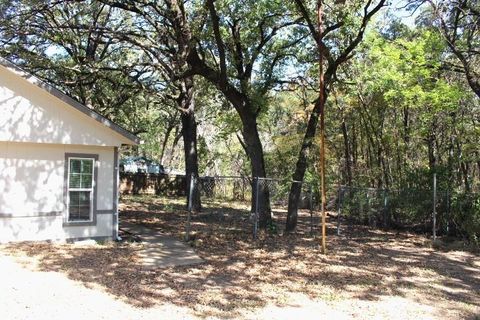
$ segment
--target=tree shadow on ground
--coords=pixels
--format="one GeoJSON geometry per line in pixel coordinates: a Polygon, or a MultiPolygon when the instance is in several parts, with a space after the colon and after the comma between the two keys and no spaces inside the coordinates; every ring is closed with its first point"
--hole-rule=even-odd
{"type": "MultiPolygon", "coordinates": [[[[82,282],[88,287],[99,287],[130,304],[140,307],[151,307],[157,304],[170,303],[191,309],[196,315],[203,317],[238,318],[246,310],[265,307],[268,303],[283,306],[296,305],[291,294],[303,294],[310,298],[337,302],[357,300],[375,302],[387,297],[404,297],[435,308],[441,317],[442,313],[472,319],[480,309],[480,261],[477,255],[464,252],[439,252],[424,246],[425,239],[416,235],[382,231],[357,226],[342,235],[329,237],[329,255],[320,254],[319,239],[310,237],[310,217],[308,212],[300,212],[299,233],[281,236],[261,233],[257,241],[253,241],[247,212],[240,208],[234,209],[215,204],[192,218],[195,251],[207,262],[201,265],[176,267],[152,271],[144,268],[136,255],[142,244],[109,244],[85,248],[68,245],[34,244],[18,244],[6,246],[6,250],[14,254],[25,254],[38,260],[38,269],[65,273],[69,278],[82,282]]],[[[172,210],[173,204],[167,205],[160,200],[142,198],[141,201],[132,200],[122,206],[121,219],[142,224],[150,228],[179,237],[183,235],[186,212],[179,208],[172,210]]],[[[328,235],[336,234],[333,226],[329,224],[328,235]]],[[[277,219],[285,219],[278,212],[277,219]]]]}

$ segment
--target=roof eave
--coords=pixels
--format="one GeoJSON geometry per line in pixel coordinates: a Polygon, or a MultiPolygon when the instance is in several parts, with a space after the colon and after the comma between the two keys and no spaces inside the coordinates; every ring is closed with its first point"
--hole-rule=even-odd
{"type": "Polygon", "coordinates": [[[35,76],[25,71],[18,66],[2,57],[0,57],[0,65],[18,74],[30,83],[35,85],[45,90],[57,98],[79,111],[119,134],[131,142],[132,145],[137,145],[141,144],[140,138],[124,128],[84,105],[62,92],[56,88],[35,76]]]}

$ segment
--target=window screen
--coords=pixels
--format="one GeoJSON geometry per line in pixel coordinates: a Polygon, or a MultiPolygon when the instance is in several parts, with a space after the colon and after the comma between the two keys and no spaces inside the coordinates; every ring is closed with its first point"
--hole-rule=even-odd
{"type": "Polygon", "coordinates": [[[76,158],[69,158],[68,187],[68,221],[71,222],[92,221],[93,202],[94,182],[94,159],[76,158]]]}

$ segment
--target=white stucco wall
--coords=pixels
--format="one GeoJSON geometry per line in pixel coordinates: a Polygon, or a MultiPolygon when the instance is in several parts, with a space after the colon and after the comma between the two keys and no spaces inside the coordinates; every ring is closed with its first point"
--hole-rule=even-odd
{"type": "Polygon", "coordinates": [[[102,214],[97,216],[97,222],[96,226],[90,226],[62,227],[63,223],[63,216],[29,217],[7,218],[0,218],[0,243],[20,241],[32,241],[51,240],[58,241],[70,239],[76,239],[102,237],[112,237],[112,214],[102,214]]]}
{"type": "Polygon", "coordinates": [[[113,146],[120,146],[124,144],[131,144],[131,141],[69,105],[52,94],[21,77],[18,73],[0,65],[0,141],[5,141],[84,145],[113,146]]]}
{"type": "Polygon", "coordinates": [[[112,237],[112,227],[114,192],[114,147],[85,146],[8,142],[0,142],[0,242],[23,240],[35,240],[58,239],[89,237],[112,237]],[[97,173],[97,212],[97,226],[62,226],[66,211],[64,200],[65,153],[98,154],[97,173]]]}

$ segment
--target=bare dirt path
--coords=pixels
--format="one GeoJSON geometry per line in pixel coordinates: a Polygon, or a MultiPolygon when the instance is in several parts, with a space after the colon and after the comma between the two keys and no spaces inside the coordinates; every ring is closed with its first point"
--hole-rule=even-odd
{"type": "Polygon", "coordinates": [[[142,249],[136,252],[140,259],[143,267],[153,270],[161,268],[172,267],[186,265],[191,265],[203,263],[203,261],[195,252],[192,248],[183,242],[173,237],[151,229],[144,227],[139,224],[133,224],[123,221],[122,220],[120,227],[120,231],[125,231],[142,241],[142,249]]]}

